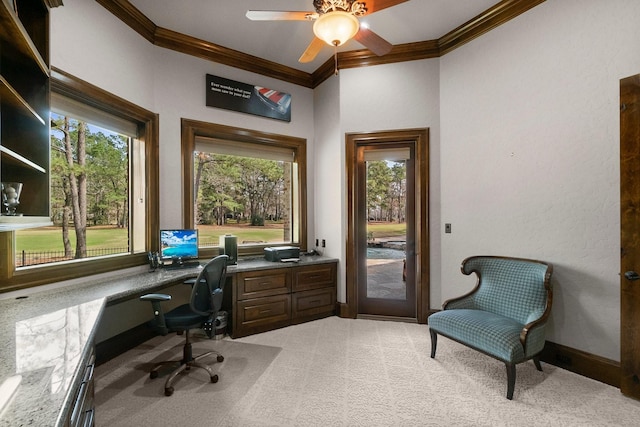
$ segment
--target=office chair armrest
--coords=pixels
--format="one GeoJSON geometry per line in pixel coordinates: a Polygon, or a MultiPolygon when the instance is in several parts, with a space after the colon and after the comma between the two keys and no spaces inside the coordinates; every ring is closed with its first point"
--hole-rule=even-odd
{"type": "Polygon", "coordinates": [[[153,294],[148,294],[140,296],[140,300],[143,301],[170,301],[171,299],[171,295],[166,294],[152,293],[153,294]]]}
{"type": "Polygon", "coordinates": [[[152,325],[156,331],[162,335],[167,335],[169,331],[166,325],[164,314],[161,303],[162,302],[171,300],[171,295],[165,294],[159,294],[156,293],[152,294],[148,294],[140,296],[140,301],[149,301],[152,307],[154,318],[152,325]]]}

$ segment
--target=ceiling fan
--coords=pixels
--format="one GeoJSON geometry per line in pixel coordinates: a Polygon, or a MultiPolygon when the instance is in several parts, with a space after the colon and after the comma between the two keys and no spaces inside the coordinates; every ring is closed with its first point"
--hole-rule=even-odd
{"type": "Polygon", "coordinates": [[[282,20],[299,20],[314,21],[313,30],[315,36],[299,59],[301,63],[311,62],[321,50],[325,43],[336,48],[353,38],[378,56],[386,55],[392,49],[393,45],[366,27],[360,25],[358,18],[409,0],[312,0],[316,12],[296,11],[264,11],[250,10],[245,14],[250,20],[259,21],[282,20]]]}

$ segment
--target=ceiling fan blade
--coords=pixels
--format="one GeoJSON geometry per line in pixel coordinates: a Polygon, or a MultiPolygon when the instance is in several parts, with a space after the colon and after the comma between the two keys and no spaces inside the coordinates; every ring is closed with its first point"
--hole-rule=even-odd
{"type": "Polygon", "coordinates": [[[325,42],[317,37],[314,37],[313,39],[299,59],[298,61],[302,63],[307,63],[313,61],[322,48],[325,46],[325,42]]]}
{"type": "Polygon", "coordinates": [[[316,19],[318,15],[316,12],[298,11],[266,11],[250,10],[246,12],[246,17],[251,20],[258,21],[283,20],[311,20],[316,19]]]}
{"type": "Polygon", "coordinates": [[[370,14],[408,1],[409,0],[363,0],[364,3],[367,10],[367,14],[370,14]]]}
{"type": "Polygon", "coordinates": [[[390,52],[393,47],[393,45],[369,29],[365,27],[361,26],[359,30],[353,38],[378,56],[382,56],[390,52]]]}

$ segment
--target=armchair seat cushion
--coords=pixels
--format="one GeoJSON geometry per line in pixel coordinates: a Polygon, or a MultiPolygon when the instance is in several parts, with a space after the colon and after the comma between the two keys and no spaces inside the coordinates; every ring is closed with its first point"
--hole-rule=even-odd
{"type": "Polygon", "coordinates": [[[454,340],[458,341],[503,361],[518,363],[526,358],[520,339],[520,335],[523,325],[510,318],[497,314],[485,311],[472,309],[453,309],[432,314],[429,318],[429,327],[433,330],[454,340]]]}

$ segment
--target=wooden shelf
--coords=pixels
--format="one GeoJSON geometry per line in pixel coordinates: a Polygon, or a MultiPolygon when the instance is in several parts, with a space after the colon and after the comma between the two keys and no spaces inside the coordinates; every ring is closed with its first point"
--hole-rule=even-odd
{"type": "Polygon", "coordinates": [[[1,74],[0,76],[0,98],[3,103],[6,102],[16,108],[23,111],[24,113],[32,116],[45,126],[48,123],[33,109],[29,103],[25,100],[20,95],[1,74]]]}
{"type": "Polygon", "coordinates": [[[25,166],[38,171],[42,173],[47,173],[46,169],[15,152],[4,146],[0,146],[0,151],[2,154],[2,159],[25,166]]]}
{"type": "Polygon", "coordinates": [[[49,67],[42,55],[38,50],[13,9],[2,0],[0,0],[0,38],[9,41],[22,53],[26,56],[32,58],[45,76],[50,77],[50,72],[49,67]]]}

